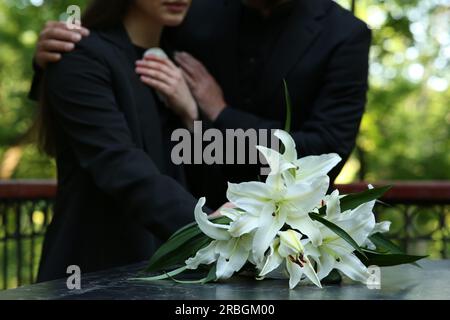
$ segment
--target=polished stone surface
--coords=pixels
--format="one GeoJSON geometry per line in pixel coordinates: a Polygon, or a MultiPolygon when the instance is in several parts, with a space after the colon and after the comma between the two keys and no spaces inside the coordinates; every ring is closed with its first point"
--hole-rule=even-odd
{"type": "Polygon", "coordinates": [[[129,279],[135,277],[146,263],[90,274],[82,275],[81,290],[68,290],[66,286],[66,280],[58,280],[0,292],[0,300],[11,299],[139,299],[162,300],[170,299],[185,300],[260,300],[315,299],[347,299],[450,299],[450,260],[432,261],[425,260],[419,263],[422,268],[410,265],[391,267],[381,269],[381,288],[370,290],[365,285],[347,282],[341,285],[328,285],[322,289],[311,286],[302,286],[292,290],[288,290],[288,282],[284,280],[274,280],[256,281],[250,278],[238,277],[223,283],[214,283],[205,285],[193,284],[180,284],[169,281],[146,282],[129,279]]]}

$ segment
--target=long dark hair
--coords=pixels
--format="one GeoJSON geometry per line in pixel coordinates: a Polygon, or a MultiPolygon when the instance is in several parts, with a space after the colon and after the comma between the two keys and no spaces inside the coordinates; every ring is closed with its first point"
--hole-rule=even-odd
{"type": "MultiPolygon", "coordinates": [[[[129,7],[133,2],[135,0],[91,0],[88,5],[82,16],[82,25],[89,29],[100,29],[109,28],[121,23],[129,7]]],[[[37,143],[40,150],[45,153],[51,156],[56,156],[53,117],[52,112],[48,102],[45,83],[45,73],[44,75],[44,79],[40,79],[39,98],[39,109],[37,115],[37,119],[34,124],[34,129],[37,133],[37,143]]]]}
{"type": "Polygon", "coordinates": [[[108,28],[114,26],[120,23],[123,19],[129,7],[135,0],[92,0],[84,12],[82,18],[82,25],[89,29],[108,28]]]}

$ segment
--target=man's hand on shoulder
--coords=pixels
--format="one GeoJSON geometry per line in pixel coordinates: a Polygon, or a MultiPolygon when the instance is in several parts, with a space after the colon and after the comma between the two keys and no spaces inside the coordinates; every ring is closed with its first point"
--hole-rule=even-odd
{"type": "Polygon", "coordinates": [[[42,69],[45,69],[48,63],[60,61],[62,53],[69,52],[75,48],[75,44],[81,40],[83,36],[89,36],[89,30],[85,28],[69,29],[65,22],[48,21],[41,33],[36,47],[36,51],[34,59],[36,65],[42,69]]]}

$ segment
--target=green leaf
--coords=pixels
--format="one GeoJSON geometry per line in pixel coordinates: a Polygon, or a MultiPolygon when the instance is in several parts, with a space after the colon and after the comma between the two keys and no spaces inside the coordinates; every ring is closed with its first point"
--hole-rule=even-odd
{"type": "Polygon", "coordinates": [[[165,257],[170,256],[173,252],[177,251],[188,242],[202,234],[199,228],[189,228],[175,236],[171,238],[158,249],[152,257],[149,262],[149,268],[150,268],[159,261],[165,257]]]}
{"type": "Polygon", "coordinates": [[[193,222],[183,227],[177,231],[170,237],[168,241],[169,241],[178,236],[181,234],[191,231],[194,229],[198,229],[200,231],[196,222],[193,222]]]}
{"type": "Polygon", "coordinates": [[[359,193],[347,195],[340,200],[341,211],[343,212],[347,210],[352,210],[358,207],[363,204],[377,199],[381,197],[388,191],[393,187],[390,186],[386,186],[382,187],[369,189],[359,193]]]}
{"type": "Polygon", "coordinates": [[[210,283],[208,282],[213,282],[217,280],[216,273],[216,264],[214,264],[211,268],[206,278],[204,278],[203,284],[210,283]]]}
{"type": "Polygon", "coordinates": [[[153,281],[162,280],[164,280],[172,277],[182,273],[188,269],[186,268],[188,267],[185,266],[181,267],[172,271],[155,276],[147,277],[135,278],[131,278],[127,280],[153,281]]]}
{"type": "MultiPolygon", "coordinates": [[[[340,199],[340,203],[341,211],[343,212],[347,210],[352,210],[363,204],[377,199],[381,197],[388,191],[393,187],[390,186],[381,187],[370,189],[364,191],[359,193],[349,194],[340,199]]],[[[326,206],[324,206],[319,209],[319,215],[326,215],[326,206]]]]}
{"type": "MultiPolygon", "coordinates": [[[[375,253],[381,253],[378,251],[383,250],[387,252],[385,253],[397,254],[401,254],[405,255],[406,253],[398,246],[393,242],[380,233],[377,233],[369,237],[369,238],[372,242],[377,248],[378,252],[375,253]]],[[[414,266],[420,267],[417,263],[413,263],[414,266]]]]}
{"type": "Polygon", "coordinates": [[[317,221],[321,223],[327,227],[336,234],[343,239],[348,243],[358,252],[363,256],[365,256],[364,252],[363,251],[353,238],[344,230],[335,224],[325,219],[318,214],[314,213],[309,213],[309,215],[312,219],[317,221]]]}
{"type": "MultiPolygon", "coordinates": [[[[211,220],[213,222],[217,224],[221,224],[226,225],[233,221],[230,218],[223,216],[220,217],[218,217],[211,220]]],[[[241,209],[237,208],[236,210],[239,210],[245,212],[241,209]]]]}
{"type": "Polygon", "coordinates": [[[216,279],[216,264],[214,263],[213,267],[212,265],[206,277],[196,280],[179,280],[172,277],[170,277],[174,282],[182,284],[204,284],[215,281],[216,279]]]}
{"type": "Polygon", "coordinates": [[[292,107],[291,100],[286,81],[283,78],[284,93],[286,104],[286,118],[284,131],[288,132],[288,134],[291,130],[292,107]]]}
{"type": "Polygon", "coordinates": [[[148,272],[153,272],[166,269],[170,269],[174,267],[179,265],[183,265],[187,259],[193,256],[201,249],[207,246],[213,240],[205,235],[201,234],[178,246],[174,250],[170,251],[163,255],[158,255],[157,259],[151,259],[148,266],[146,270],[148,272]]]}
{"type": "Polygon", "coordinates": [[[377,233],[370,236],[369,237],[372,243],[376,246],[378,250],[385,250],[389,252],[387,253],[400,254],[405,254],[405,252],[399,247],[394,243],[388,239],[382,234],[381,233],[377,233]]]}
{"type": "MultiPolygon", "coordinates": [[[[196,254],[196,252],[209,244],[212,240],[212,239],[203,234],[198,225],[194,222],[178,230],[174,235],[170,237],[168,241],[161,246],[152,257],[146,270],[149,271],[156,271],[173,267],[180,264],[184,264],[185,260],[196,254]]],[[[220,217],[210,220],[215,223],[220,224],[227,224],[232,220],[227,217],[220,217]]]]}
{"type": "Polygon", "coordinates": [[[413,263],[419,260],[428,257],[426,256],[422,256],[402,254],[389,254],[373,252],[373,251],[364,250],[365,252],[365,256],[361,256],[359,252],[355,253],[358,257],[366,266],[375,265],[382,267],[413,263]]]}

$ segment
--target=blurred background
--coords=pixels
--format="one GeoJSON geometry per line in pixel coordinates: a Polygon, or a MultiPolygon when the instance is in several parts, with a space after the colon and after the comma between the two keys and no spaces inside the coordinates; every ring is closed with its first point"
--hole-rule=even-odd
{"type": "MultiPolygon", "coordinates": [[[[391,197],[392,206],[380,210],[379,215],[393,221],[392,236],[410,252],[430,254],[431,258],[443,258],[449,255],[449,235],[450,215],[447,183],[442,181],[450,180],[450,0],[342,0],[336,2],[353,11],[373,29],[373,44],[371,52],[370,85],[367,108],[355,151],[338,180],[339,184],[386,181],[406,186],[391,197]],[[429,190],[426,196],[420,190],[429,190]],[[436,198],[430,195],[441,195],[436,198]]],[[[79,5],[83,10],[87,0],[0,0],[0,181],[4,187],[0,192],[0,289],[33,282],[41,248],[42,234],[51,217],[51,183],[41,182],[29,193],[21,194],[27,184],[21,179],[56,179],[54,162],[37,151],[30,138],[30,129],[37,106],[27,98],[32,76],[32,58],[39,33],[46,21],[62,19],[68,5],[79,5]]],[[[355,190],[359,184],[347,185],[345,190],[355,190]]]]}

